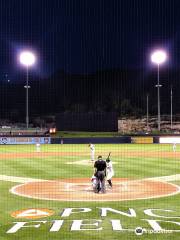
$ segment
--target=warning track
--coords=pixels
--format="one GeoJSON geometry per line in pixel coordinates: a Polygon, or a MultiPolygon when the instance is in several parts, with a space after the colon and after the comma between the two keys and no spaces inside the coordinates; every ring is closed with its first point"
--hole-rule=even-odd
{"type": "MultiPolygon", "coordinates": [[[[83,152],[32,152],[14,153],[2,153],[0,154],[0,158],[1,160],[5,159],[9,159],[28,158],[34,158],[53,157],[72,156],[89,156],[89,152],[85,151],[83,152]]],[[[132,158],[137,157],[152,157],[165,158],[176,157],[174,158],[180,157],[180,152],[173,152],[165,151],[167,152],[161,151],[163,152],[159,151],[155,152],[155,151],[131,151],[126,152],[122,151],[121,152],[117,151],[113,151],[112,154],[113,156],[120,157],[120,158],[124,156],[132,158]]],[[[100,153],[106,156],[107,154],[107,152],[100,153]]]]}
{"type": "Polygon", "coordinates": [[[15,186],[10,190],[10,192],[19,196],[30,198],[45,200],[68,201],[118,201],[133,200],[144,199],[157,198],[174,195],[180,193],[180,187],[174,184],[151,179],[137,180],[132,180],[117,178],[113,178],[113,189],[108,189],[107,187],[107,192],[104,194],[95,194],[92,190],[91,184],[89,179],[83,179],[68,179],[52,181],[28,182],[15,186]]]}

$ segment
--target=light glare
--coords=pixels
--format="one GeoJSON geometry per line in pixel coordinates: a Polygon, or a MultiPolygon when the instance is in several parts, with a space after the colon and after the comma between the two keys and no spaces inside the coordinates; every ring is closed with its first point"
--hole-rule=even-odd
{"type": "Polygon", "coordinates": [[[167,55],[165,51],[161,50],[157,50],[153,53],[152,53],[151,57],[151,61],[154,63],[159,65],[160,64],[164,63],[166,61],[167,57],[167,55]]]}
{"type": "Polygon", "coordinates": [[[28,67],[34,64],[36,60],[35,56],[32,52],[28,51],[25,51],[21,53],[20,56],[20,63],[28,67]]]}

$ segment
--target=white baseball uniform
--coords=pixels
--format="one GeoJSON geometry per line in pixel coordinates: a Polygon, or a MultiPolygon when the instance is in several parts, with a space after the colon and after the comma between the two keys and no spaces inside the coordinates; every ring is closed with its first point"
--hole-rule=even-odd
{"type": "Polygon", "coordinates": [[[90,144],[90,149],[91,157],[91,161],[95,161],[95,145],[94,144],[90,144]]]}
{"type": "Polygon", "coordinates": [[[93,175],[91,179],[93,189],[94,191],[97,186],[97,178],[93,175]]]}
{"type": "Polygon", "coordinates": [[[106,162],[107,167],[106,170],[107,176],[107,180],[110,180],[114,175],[114,171],[113,166],[111,160],[110,162],[106,162]]]}
{"type": "Polygon", "coordinates": [[[176,152],[176,143],[173,143],[173,152],[176,152]]]}
{"type": "Polygon", "coordinates": [[[41,151],[40,146],[41,146],[40,143],[37,143],[36,146],[36,152],[40,152],[41,151]]]}

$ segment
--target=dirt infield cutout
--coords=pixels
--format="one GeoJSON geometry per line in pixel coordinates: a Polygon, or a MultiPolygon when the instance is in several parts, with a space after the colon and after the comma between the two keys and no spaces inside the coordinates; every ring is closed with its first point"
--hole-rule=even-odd
{"type": "MultiPolygon", "coordinates": [[[[91,161],[91,160],[84,159],[84,160],[73,161],[65,163],[68,165],[79,165],[90,166],[94,166],[95,161],[91,161]]],[[[118,163],[114,161],[113,160],[113,165],[118,163]]]]}
{"type": "MultiPolygon", "coordinates": [[[[56,180],[50,181],[37,179],[23,178],[1,175],[0,180],[7,181],[23,183],[24,184],[17,185],[10,189],[10,192],[19,196],[30,198],[45,200],[68,201],[119,201],[132,200],[145,199],[156,198],[174,195],[180,193],[180,187],[171,183],[167,183],[165,179],[157,179],[152,179],[132,180],[117,178],[113,178],[113,189],[107,189],[106,194],[96,194],[92,191],[92,187],[89,179],[74,179],[56,180]]],[[[7,159],[34,158],[52,157],[75,156],[79,156],[84,157],[89,156],[89,152],[30,152],[26,153],[0,153],[0,160],[7,159]]],[[[125,154],[127,158],[128,157],[161,157],[165,158],[172,157],[180,157],[180,152],[172,153],[174,152],[137,152],[139,151],[131,152],[122,152],[114,151],[112,155],[121,159],[125,154]]],[[[93,164],[86,160],[82,160],[78,161],[72,161],[70,164],[90,165],[93,164]]],[[[166,176],[168,182],[172,176],[166,176]]],[[[173,179],[176,180],[177,176],[176,174],[173,179]]],[[[108,154],[102,153],[104,155],[108,154]]]]}
{"type": "Polygon", "coordinates": [[[9,190],[10,192],[19,196],[30,198],[45,200],[68,201],[118,201],[133,200],[144,199],[157,198],[174,195],[180,193],[180,187],[174,184],[158,181],[145,179],[143,180],[132,180],[117,178],[113,179],[113,189],[109,189],[107,186],[107,190],[105,194],[95,194],[92,190],[90,179],[86,179],[64,179],[52,181],[30,182],[25,183],[15,186],[9,190]]]}

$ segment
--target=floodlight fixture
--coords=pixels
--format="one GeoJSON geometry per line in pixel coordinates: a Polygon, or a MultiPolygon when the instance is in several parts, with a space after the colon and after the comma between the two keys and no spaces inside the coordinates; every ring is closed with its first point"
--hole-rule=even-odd
{"type": "Polygon", "coordinates": [[[159,65],[164,63],[167,59],[167,53],[163,50],[162,50],[158,49],[160,50],[156,50],[152,53],[151,57],[151,61],[156,64],[159,65]]]}

